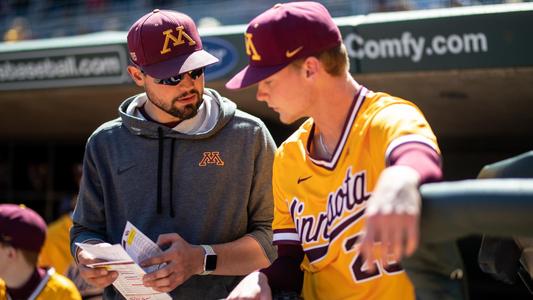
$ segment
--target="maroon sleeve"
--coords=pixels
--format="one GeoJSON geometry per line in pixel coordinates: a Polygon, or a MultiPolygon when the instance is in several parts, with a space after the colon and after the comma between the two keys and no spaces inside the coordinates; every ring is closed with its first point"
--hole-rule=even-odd
{"type": "Polygon", "coordinates": [[[299,268],[304,256],[304,253],[301,245],[291,245],[283,244],[278,246],[278,257],[269,267],[259,270],[266,275],[273,294],[281,292],[295,292],[300,293],[303,283],[303,271],[299,268]]]}
{"type": "Polygon", "coordinates": [[[408,166],[416,170],[421,177],[420,184],[431,182],[440,181],[442,178],[441,159],[439,154],[433,148],[428,145],[416,142],[409,142],[411,143],[406,143],[399,146],[393,150],[389,157],[389,165],[401,165],[408,166]]]}

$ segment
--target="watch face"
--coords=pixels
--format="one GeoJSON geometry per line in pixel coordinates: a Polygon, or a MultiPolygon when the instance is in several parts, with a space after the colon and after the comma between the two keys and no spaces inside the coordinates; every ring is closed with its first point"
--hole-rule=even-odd
{"type": "Polygon", "coordinates": [[[206,256],[205,269],[207,271],[213,271],[216,269],[217,261],[217,256],[215,255],[208,255],[206,256]]]}

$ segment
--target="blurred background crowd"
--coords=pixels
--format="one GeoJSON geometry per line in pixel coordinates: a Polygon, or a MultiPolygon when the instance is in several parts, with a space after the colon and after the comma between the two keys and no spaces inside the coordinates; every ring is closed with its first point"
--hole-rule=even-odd
{"type": "MultiPolygon", "coordinates": [[[[98,0],[0,0],[0,30],[3,34],[4,41],[12,41],[76,35],[104,31],[127,31],[134,20],[151,8],[172,9],[181,11],[192,17],[200,27],[240,24],[245,24],[259,12],[268,8],[279,1],[273,0],[257,0],[251,1],[229,0],[98,0]]],[[[333,17],[338,17],[390,11],[420,10],[451,7],[506,3],[515,2],[529,2],[517,0],[344,0],[327,0],[322,2],[327,5],[333,17]]]]}

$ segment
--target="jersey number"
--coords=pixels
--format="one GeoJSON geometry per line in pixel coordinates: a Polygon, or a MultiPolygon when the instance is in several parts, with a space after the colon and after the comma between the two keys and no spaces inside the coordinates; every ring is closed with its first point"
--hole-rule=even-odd
{"type": "MultiPolygon", "coordinates": [[[[351,266],[351,270],[354,280],[358,282],[366,281],[375,277],[379,277],[383,273],[387,274],[391,274],[403,271],[403,270],[399,263],[395,262],[391,262],[384,268],[381,263],[376,260],[372,262],[374,269],[373,271],[369,271],[368,265],[368,261],[365,262],[361,253],[358,253],[356,257],[351,266]]],[[[352,250],[355,243],[356,243],[360,236],[359,235],[347,239],[345,243],[345,247],[346,251],[352,250]]]]}

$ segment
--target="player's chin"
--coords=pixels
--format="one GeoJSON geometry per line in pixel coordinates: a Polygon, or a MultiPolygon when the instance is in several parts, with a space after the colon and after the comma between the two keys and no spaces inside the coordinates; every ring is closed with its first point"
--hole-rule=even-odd
{"type": "Polygon", "coordinates": [[[280,122],[281,122],[286,125],[289,125],[294,123],[294,122],[299,119],[297,118],[280,113],[279,116],[280,122]]]}

